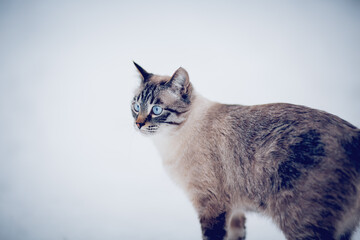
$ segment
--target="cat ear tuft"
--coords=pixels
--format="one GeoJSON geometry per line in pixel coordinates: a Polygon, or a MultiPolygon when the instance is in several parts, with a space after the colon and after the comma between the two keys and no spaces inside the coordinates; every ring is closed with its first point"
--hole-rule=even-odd
{"type": "Polygon", "coordinates": [[[140,66],[135,62],[133,61],[134,64],[140,73],[143,79],[143,83],[147,82],[151,76],[153,74],[149,73],[140,66]]]}
{"type": "Polygon", "coordinates": [[[180,68],[176,70],[176,71],[171,78],[168,83],[170,85],[180,90],[182,94],[187,93],[189,89],[190,85],[189,76],[187,72],[184,68],[180,67],[180,68]]]}

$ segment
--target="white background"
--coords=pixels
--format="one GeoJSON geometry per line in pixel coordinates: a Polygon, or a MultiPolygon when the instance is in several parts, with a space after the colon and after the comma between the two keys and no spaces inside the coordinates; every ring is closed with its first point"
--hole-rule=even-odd
{"type": "MultiPolygon", "coordinates": [[[[130,109],[132,94],[139,81],[132,59],[151,72],[170,75],[180,66],[186,68],[197,91],[215,101],[248,105],[275,102],[287,102],[304,105],[328,111],[360,127],[360,1],[263,1],[259,2],[231,1],[139,1],[1,1],[0,6],[0,240],[79,240],[146,239],[163,240],[200,239],[200,229],[195,212],[183,193],[171,182],[161,166],[161,161],[150,139],[142,136],[134,130],[130,109]]],[[[283,239],[283,235],[268,219],[252,214],[248,219],[248,239],[283,239]]],[[[359,233],[354,239],[360,239],[359,233]]]]}

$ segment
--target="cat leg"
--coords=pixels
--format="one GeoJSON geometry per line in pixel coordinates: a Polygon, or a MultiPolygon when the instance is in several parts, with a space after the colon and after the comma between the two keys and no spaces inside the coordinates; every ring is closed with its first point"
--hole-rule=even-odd
{"type": "Polygon", "coordinates": [[[207,216],[200,216],[200,221],[203,237],[204,240],[222,240],[225,238],[226,234],[225,226],[226,222],[226,212],[223,212],[216,216],[211,217],[207,216]]]}
{"type": "Polygon", "coordinates": [[[246,229],[245,225],[246,219],[244,214],[240,211],[234,211],[229,219],[227,229],[227,240],[245,240],[246,234],[246,229]]]}

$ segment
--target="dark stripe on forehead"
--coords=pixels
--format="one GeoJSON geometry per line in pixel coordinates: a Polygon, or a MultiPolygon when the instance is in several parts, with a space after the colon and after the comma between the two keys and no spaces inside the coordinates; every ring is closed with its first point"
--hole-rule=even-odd
{"type": "Polygon", "coordinates": [[[144,89],[141,94],[141,99],[144,103],[144,99],[147,93],[148,89],[147,87],[145,88],[144,89]]]}
{"type": "Polygon", "coordinates": [[[143,103],[144,101],[144,100],[148,93],[149,89],[149,88],[151,85],[149,87],[149,84],[146,84],[142,92],[141,93],[141,99],[143,103]]]}
{"type": "Polygon", "coordinates": [[[143,102],[147,102],[149,99],[150,98],[153,96],[154,92],[154,91],[156,87],[155,85],[151,85],[149,86],[145,89],[143,93],[144,95],[144,97],[142,99],[143,102]]]}
{"type": "Polygon", "coordinates": [[[151,98],[149,99],[149,103],[152,104],[154,103],[155,97],[155,93],[157,89],[157,86],[154,86],[154,89],[152,91],[151,98]]]}
{"type": "Polygon", "coordinates": [[[150,104],[154,104],[155,96],[156,95],[153,95],[149,102],[150,104]]]}

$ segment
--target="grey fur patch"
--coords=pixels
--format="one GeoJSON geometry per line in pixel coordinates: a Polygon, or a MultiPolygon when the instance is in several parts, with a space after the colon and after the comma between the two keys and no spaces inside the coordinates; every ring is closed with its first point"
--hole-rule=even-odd
{"type": "Polygon", "coordinates": [[[342,143],[341,143],[347,157],[347,164],[348,164],[352,167],[354,167],[357,173],[360,173],[360,132],[357,136],[353,136],[350,141],[342,141],[342,143]]]}
{"type": "Polygon", "coordinates": [[[321,160],[321,158],[325,156],[324,143],[321,142],[320,134],[315,130],[312,129],[306,133],[301,134],[297,137],[300,141],[293,145],[289,146],[289,159],[279,164],[278,170],[278,174],[281,179],[281,189],[293,189],[295,182],[307,169],[311,169],[319,164],[321,160]]]}

